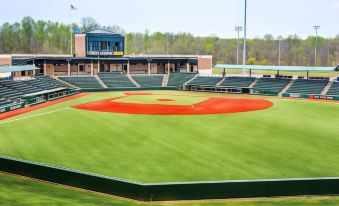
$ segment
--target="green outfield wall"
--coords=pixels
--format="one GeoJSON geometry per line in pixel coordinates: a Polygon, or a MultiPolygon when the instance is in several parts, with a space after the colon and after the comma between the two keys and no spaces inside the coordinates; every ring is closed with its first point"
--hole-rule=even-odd
{"type": "Polygon", "coordinates": [[[159,183],[140,183],[104,176],[52,166],[1,156],[0,157],[0,171],[28,177],[46,181],[103,193],[144,201],[160,201],[183,200],[218,199],[235,198],[249,198],[266,197],[289,196],[333,195],[339,195],[339,177],[327,178],[289,179],[282,179],[243,181],[219,181],[197,182],[159,183]]]}

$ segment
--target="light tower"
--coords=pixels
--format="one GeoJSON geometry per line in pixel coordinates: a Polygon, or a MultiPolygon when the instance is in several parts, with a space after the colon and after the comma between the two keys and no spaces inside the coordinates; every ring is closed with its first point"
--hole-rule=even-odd
{"type": "Polygon", "coordinates": [[[278,62],[279,67],[281,64],[281,46],[282,36],[278,36],[279,45],[278,48],[278,55],[279,53],[278,62]]]}
{"type": "Polygon", "coordinates": [[[318,31],[320,28],[320,26],[316,26],[318,25],[314,26],[314,28],[316,32],[315,47],[315,53],[314,62],[314,66],[316,66],[317,60],[317,51],[318,37],[318,31]]]}
{"type": "Polygon", "coordinates": [[[245,0],[244,3],[245,4],[244,7],[244,36],[243,51],[243,72],[245,72],[246,62],[246,39],[247,35],[246,37],[247,33],[247,0],[245,0]]]}
{"type": "Polygon", "coordinates": [[[240,26],[236,26],[235,29],[236,32],[237,30],[237,51],[236,58],[237,56],[236,60],[236,64],[239,65],[239,44],[240,32],[242,31],[242,27],[240,26]]]}

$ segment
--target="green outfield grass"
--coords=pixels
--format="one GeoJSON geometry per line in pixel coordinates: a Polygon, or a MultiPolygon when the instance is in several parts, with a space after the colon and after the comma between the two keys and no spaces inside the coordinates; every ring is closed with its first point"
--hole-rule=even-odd
{"type": "MultiPolygon", "coordinates": [[[[158,182],[248,179],[339,176],[339,171],[339,104],[319,102],[282,99],[268,97],[275,105],[271,108],[260,111],[230,114],[190,116],[167,116],[116,114],[87,111],[69,108],[69,106],[92,101],[121,96],[122,92],[98,93],[31,112],[11,119],[16,121],[0,124],[0,154],[2,155],[106,175],[145,182],[158,182]]],[[[231,95],[172,91],[158,91],[162,94],[177,94],[204,97],[213,95],[231,97],[231,95]]],[[[191,103],[193,98],[180,98],[181,104],[191,103]]],[[[235,96],[250,98],[262,98],[257,96],[235,96]]],[[[175,96],[161,95],[171,99],[179,98],[175,96]]],[[[138,95],[138,101],[143,98],[138,95]]],[[[150,101],[148,96],[145,101],[150,101]]]]}
{"type": "MultiPolygon", "coordinates": [[[[313,71],[315,72],[310,72],[309,75],[311,77],[335,77],[339,76],[339,72],[321,72],[313,71]]],[[[276,75],[277,73],[276,71],[258,70],[252,70],[252,74],[261,75],[265,74],[266,75],[276,75]]],[[[303,76],[307,76],[307,73],[305,72],[296,72],[284,71],[280,71],[279,74],[282,75],[288,75],[286,76],[292,75],[303,76]]],[[[225,71],[228,74],[243,74],[243,71],[239,69],[230,69],[225,71]]],[[[214,68],[213,70],[213,74],[221,74],[223,73],[223,69],[218,68],[214,68]]],[[[249,74],[249,71],[245,71],[245,74],[249,74]]]]}
{"type": "Polygon", "coordinates": [[[339,205],[339,197],[311,197],[305,198],[301,197],[297,198],[285,198],[263,199],[234,200],[212,201],[177,202],[155,203],[146,203],[124,200],[116,197],[74,189],[75,188],[67,188],[22,178],[3,174],[0,173],[0,205],[9,206],[91,206],[145,206],[149,205],[156,206],[283,206],[332,206],[339,205]]]}

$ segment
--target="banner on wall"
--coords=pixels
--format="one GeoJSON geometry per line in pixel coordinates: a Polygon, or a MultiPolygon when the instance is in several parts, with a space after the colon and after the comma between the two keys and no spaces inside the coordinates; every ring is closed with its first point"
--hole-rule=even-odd
{"type": "Polygon", "coordinates": [[[0,79],[7,79],[11,77],[12,76],[10,72],[6,73],[0,73],[0,79]]]}

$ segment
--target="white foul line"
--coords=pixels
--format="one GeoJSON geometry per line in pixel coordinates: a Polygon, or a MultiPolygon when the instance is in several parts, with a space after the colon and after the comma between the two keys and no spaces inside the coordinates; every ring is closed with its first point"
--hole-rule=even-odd
{"type": "Polygon", "coordinates": [[[20,118],[7,121],[1,122],[0,121],[0,125],[13,122],[16,121],[23,120],[36,117],[49,114],[61,111],[63,111],[71,108],[65,108],[61,109],[52,111],[39,114],[25,117],[20,118]]]}

